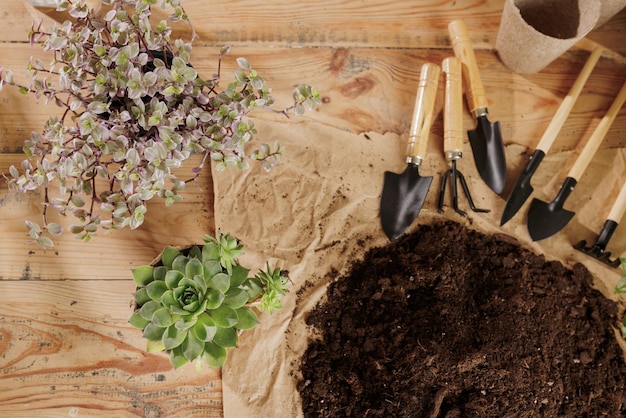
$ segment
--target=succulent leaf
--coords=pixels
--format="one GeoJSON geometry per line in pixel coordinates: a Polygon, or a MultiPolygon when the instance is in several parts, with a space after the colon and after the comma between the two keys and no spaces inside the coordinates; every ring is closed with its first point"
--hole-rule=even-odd
{"type": "Polygon", "coordinates": [[[188,262],[185,267],[185,276],[188,278],[192,278],[197,275],[202,276],[204,275],[203,267],[202,263],[199,259],[195,258],[191,258],[188,262]]]}
{"type": "Polygon", "coordinates": [[[144,328],[143,335],[145,339],[154,341],[158,340],[161,340],[165,330],[165,328],[160,327],[151,322],[144,328]]]}
{"type": "Polygon", "coordinates": [[[180,255],[180,251],[176,248],[175,247],[167,246],[163,251],[161,257],[161,261],[163,265],[164,266],[169,269],[173,268],[172,267],[173,260],[179,255],[180,255]]]}
{"type": "Polygon", "coordinates": [[[206,294],[207,290],[207,284],[204,278],[204,275],[194,275],[193,280],[197,289],[199,293],[204,294],[206,294]]]}
{"type": "Polygon", "coordinates": [[[186,265],[189,260],[188,257],[187,257],[183,255],[179,255],[173,260],[172,265],[172,269],[176,270],[184,274],[186,265]]]}
{"type": "Polygon", "coordinates": [[[143,330],[150,322],[150,321],[143,318],[136,312],[135,313],[134,311],[129,320],[129,323],[133,326],[139,329],[143,330]]]}
{"type": "Polygon", "coordinates": [[[217,289],[210,289],[207,293],[206,297],[207,303],[207,309],[212,310],[219,308],[226,297],[224,293],[217,289]]]}
{"type": "Polygon", "coordinates": [[[134,296],[135,302],[138,306],[142,306],[143,305],[150,300],[151,300],[146,291],[145,287],[142,287],[137,290],[134,296]]]}
{"type": "Polygon", "coordinates": [[[218,327],[215,335],[213,339],[214,343],[224,348],[236,347],[238,342],[238,336],[237,331],[233,328],[220,328],[218,327]]]}
{"type": "Polygon", "coordinates": [[[231,288],[226,294],[223,303],[227,305],[236,310],[242,307],[249,301],[249,297],[248,293],[244,290],[239,288],[231,288]]]}
{"type": "Polygon", "coordinates": [[[154,267],[153,274],[153,278],[154,280],[163,281],[168,270],[168,268],[164,266],[156,266],[158,267],[154,267]]]}
{"type": "Polygon", "coordinates": [[[157,311],[161,306],[158,302],[151,300],[147,302],[139,309],[138,314],[143,318],[147,320],[152,320],[152,317],[155,311],[157,311]]]}
{"type": "Polygon", "coordinates": [[[196,245],[195,245],[190,248],[188,255],[189,258],[196,258],[201,259],[202,255],[202,250],[196,245]]]}
{"type": "Polygon", "coordinates": [[[210,315],[213,320],[218,327],[223,328],[228,328],[234,326],[239,320],[236,311],[232,308],[223,304],[216,309],[210,311],[210,315]]]}
{"type": "Polygon", "coordinates": [[[177,315],[185,317],[191,313],[183,308],[184,307],[179,306],[178,301],[176,301],[176,304],[169,307],[170,310],[173,315],[177,315]]]}
{"type": "Polygon", "coordinates": [[[168,289],[161,297],[161,303],[166,307],[172,311],[172,307],[174,307],[177,305],[177,301],[174,295],[172,290],[168,289]]]}
{"type": "Polygon", "coordinates": [[[182,331],[185,331],[189,329],[194,326],[197,322],[197,317],[191,316],[185,316],[183,317],[178,319],[174,324],[174,326],[178,329],[182,331]]]}
{"type": "Polygon", "coordinates": [[[175,318],[171,314],[167,308],[163,307],[154,312],[153,316],[152,321],[156,326],[163,328],[168,327],[174,323],[175,318]]]}
{"type": "Polygon", "coordinates": [[[185,338],[187,333],[173,325],[166,327],[162,337],[164,346],[166,350],[171,350],[181,345],[185,338]]]}
{"type": "Polygon", "coordinates": [[[132,270],[133,278],[137,285],[144,286],[149,283],[153,280],[153,267],[148,265],[144,265],[136,268],[132,270]]]}
{"type": "Polygon", "coordinates": [[[221,272],[222,272],[222,267],[219,261],[220,260],[209,260],[204,262],[203,267],[204,265],[204,276],[207,283],[209,279],[215,275],[221,272]]]}
{"type": "Polygon", "coordinates": [[[203,247],[202,252],[202,259],[204,262],[209,261],[219,261],[220,257],[220,250],[219,246],[216,242],[212,241],[207,241],[203,247]]]}
{"type": "Polygon", "coordinates": [[[239,265],[233,266],[232,274],[230,280],[230,287],[238,287],[242,285],[248,277],[249,273],[249,269],[247,269],[239,265]]]}
{"type": "Polygon", "coordinates": [[[205,312],[198,316],[196,324],[194,325],[193,332],[195,332],[197,338],[206,342],[212,341],[213,338],[217,330],[217,327],[214,322],[208,314],[205,312]]]}
{"type": "Polygon", "coordinates": [[[148,296],[151,300],[156,301],[160,301],[161,297],[165,291],[169,290],[166,285],[163,281],[157,281],[155,280],[147,285],[145,288],[148,296]]]}
{"type": "Polygon", "coordinates": [[[183,273],[177,270],[169,270],[166,274],[164,280],[168,288],[169,289],[173,289],[177,287],[179,282],[185,277],[183,273]]]}
{"type": "Polygon", "coordinates": [[[188,360],[184,355],[181,347],[176,347],[170,351],[170,361],[172,365],[176,368],[178,368],[184,365],[188,362],[188,360]]]}
{"type": "Polygon", "coordinates": [[[147,343],[147,352],[149,353],[160,352],[165,350],[165,348],[161,339],[157,340],[148,340],[147,343]]]}
{"type": "Polygon", "coordinates": [[[240,308],[236,310],[239,320],[238,324],[233,325],[238,329],[243,330],[251,329],[259,323],[259,320],[256,314],[250,308],[244,307],[240,308]]]}
{"type": "Polygon", "coordinates": [[[249,294],[250,300],[254,300],[263,293],[263,284],[259,279],[255,278],[251,278],[246,281],[242,287],[249,294]]]}
{"type": "Polygon", "coordinates": [[[209,288],[216,289],[225,294],[229,289],[231,285],[229,275],[225,273],[221,272],[211,277],[207,283],[209,288]]]}
{"type": "Polygon", "coordinates": [[[188,332],[186,338],[183,342],[181,347],[184,356],[189,360],[193,360],[202,354],[204,348],[205,342],[200,340],[196,336],[193,332],[188,332]]]}
{"type": "Polygon", "coordinates": [[[225,362],[227,358],[227,353],[226,349],[212,342],[205,343],[205,348],[202,357],[203,361],[210,366],[218,368],[222,367],[225,362]]]}

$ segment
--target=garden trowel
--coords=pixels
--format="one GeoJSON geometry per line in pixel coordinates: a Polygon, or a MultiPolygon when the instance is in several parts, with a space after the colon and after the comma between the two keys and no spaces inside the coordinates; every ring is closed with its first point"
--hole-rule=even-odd
{"type": "Polygon", "coordinates": [[[534,198],[531,203],[528,214],[527,225],[530,236],[535,241],[547,238],[555,234],[567,225],[575,213],[563,208],[564,203],[573,190],[602,141],[620,110],[626,99],[626,82],[621,89],[608,110],[597,126],[570,170],[555,199],[550,204],[534,198]]]}
{"type": "Polygon", "coordinates": [[[466,82],[466,98],[470,110],[477,120],[477,129],[467,132],[478,172],[485,183],[496,193],[500,194],[504,188],[506,179],[506,161],[504,148],[501,135],[499,122],[491,123],[488,119],[488,105],[478,68],[472,44],[464,20],[454,20],[448,26],[451,42],[456,56],[460,59],[463,65],[463,75],[466,82]]]}
{"type": "Polygon", "coordinates": [[[508,198],[502,214],[500,227],[510,220],[519,210],[534,190],[530,181],[545,156],[551,147],[559,132],[563,126],[593,69],[598,61],[602,53],[602,48],[598,47],[592,51],[579,75],[567,95],[562,101],[549,125],[541,138],[529,160],[523,172],[522,172],[508,198]]]}
{"type": "Polygon", "coordinates": [[[426,154],[432,116],[437,92],[440,73],[440,66],[430,63],[424,63],[421,69],[412,121],[408,140],[407,159],[407,166],[403,173],[399,174],[386,171],[384,175],[384,181],[380,205],[380,216],[383,229],[390,240],[394,241],[404,233],[417,217],[422,207],[432,181],[432,177],[420,177],[419,172],[419,167],[426,154]]]}

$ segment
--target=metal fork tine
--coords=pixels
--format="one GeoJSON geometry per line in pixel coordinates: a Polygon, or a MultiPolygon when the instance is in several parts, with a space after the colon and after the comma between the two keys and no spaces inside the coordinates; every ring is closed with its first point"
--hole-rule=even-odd
{"type": "Polygon", "coordinates": [[[461,172],[457,170],[456,164],[456,160],[451,160],[451,168],[446,171],[442,176],[438,205],[438,211],[443,214],[443,204],[447,180],[449,177],[451,181],[453,205],[454,210],[462,216],[466,216],[468,214],[459,208],[458,203],[458,191],[457,182],[460,183],[471,209],[475,212],[486,213],[491,211],[488,209],[477,208],[473,200],[464,176],[461,172]]]}

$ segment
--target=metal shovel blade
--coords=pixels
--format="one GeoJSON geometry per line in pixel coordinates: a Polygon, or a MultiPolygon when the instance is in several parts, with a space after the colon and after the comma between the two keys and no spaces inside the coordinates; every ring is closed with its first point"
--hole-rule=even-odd
{"type": "Polygon", "coordinates": [[[390,240],[394,241],[404,233],[417,217],[424,203],[427,193],[432,182],[432,176],[426,177],[420,177],[418,165],[412,164],[408,164],[403,173],[399,174],[387,171],[384,174],[384,181],[380,206],[380,216],[383,229],[390,240]]]}
{"type": "Polygon", "coordinates": [[[486,115],[477,116],[477,125],[476,129],[472,131],[468,131],[469,140],[478,172],[485,183],[495,192],[499,194],[503,191],[506,179],[506,158],[500,130],[500,126],[499,122],[492,123],[488,120],[486,115]]]}
{"type": "Polygon", "coordinates": [[[504,225],[507,222],[515,215],[530,196],[534,190],[531,183],[531,179],[545,155],[543,151],[539,150],[535,150],[531,156],[527,165],[519,177],[511,193],[508,198],[503,211],[501,219],[500,226],[504,225]]]}
{"type": "Polygon", "coordinates": [[[535,198],[531,203],[528,214],[527,225],[529,233],[533,241],[545,239],[557,233],[566,226],[575,214],[574,212],[564,209],[563,205],[569,195],[573,190],[576,184],[576,180],[569,176],[564,182],[555,199],[551,202],[547,203],[535,198]]]}

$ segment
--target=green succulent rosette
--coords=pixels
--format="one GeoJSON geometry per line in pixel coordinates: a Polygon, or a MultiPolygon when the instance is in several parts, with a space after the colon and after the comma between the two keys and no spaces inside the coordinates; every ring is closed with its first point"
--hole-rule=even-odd
{"type": "Polygon", "coordinates": [[[128,322],[143,331],[143,336],[148,340],[147,352],[169,351],[171,364],[177,368],[190,361],[201,360],[213,367],[221,367],[227,359],[227,349],[237,346],[240,332],[255,327],[259,322],[256,311],[281,309],[280,297],[286,293],[287,279],[278,268],[272,270],[268,267],[250,278],[250,270],[238,264],[237,259],[243,252],[243,247],[236,239],[218,232],[215,237],[206,236],[202,246],[196,245],[183,250],[169,246],[164,249],[158,263],[137,267],[132,271],[134,280],[138,286],[134,296],[135,309],[128,322]]]}

